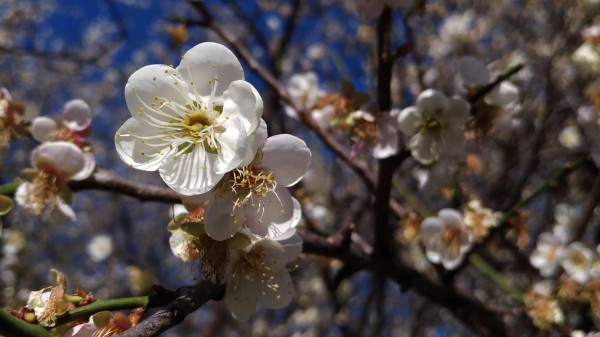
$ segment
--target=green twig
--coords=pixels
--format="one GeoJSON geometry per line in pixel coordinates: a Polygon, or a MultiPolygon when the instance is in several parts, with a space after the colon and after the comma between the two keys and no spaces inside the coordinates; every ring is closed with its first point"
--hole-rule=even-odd
{"type": "Polygon", "coordinates": [[[52,333],[48,331],[41,326],[36,324],[29,323],[14,316],[4,310],[0,309],[0,335],[8,337],[55,337],[52,333]]]}
{"type": "Polygon", "coordinates": [[[176,299],[177,295],[171,292],[165,294],[133,297],[114,299],[98,300],[90,304],[73,309],[55,318],[56,324],[61,325],[78,319],[85,318],[95,313],[102,311],[109,311],[131,309],[141,307],[145,308],[154,307],[161,307],[166,305],[176,299]]]}
{"type": "Polygon", "coordinates": [[[469,97],[468,101],[472,104],[478,101],[493,90],[497,85],[506,80],[519,71],[524,67],[524,64],[518,64],[508,68],[501,74],[496,77],[493,81],[477,90],[473,95],[469,97]]]}
{"type": "Polygon", "coordinates": [[[494,282],[512,296],[521,302],[525,301],[522,292],[511,285],[509,283],[505,278],[476,253],[472,253],[469,257],[469,262],[475,267],[482,273],[494,282]]]}
{"type": "Polygon", "coordinates": [[[506,212],[498,222],[495,228],[500,228],[504,226],[508,221],[512,217],[516,214],[518,210],[522,208],[528,204],[536,198],[543,192],[548,189],[556,185],[557,182],[563,178],[573,170],[580,166],[587,161],[587,157],[583,156],[572,162],[565,164],[561,170],[553,175],[551,178],[546,181],[535,190],[526,197],[522,199],[513,207],[507,212],[506,212]]]}

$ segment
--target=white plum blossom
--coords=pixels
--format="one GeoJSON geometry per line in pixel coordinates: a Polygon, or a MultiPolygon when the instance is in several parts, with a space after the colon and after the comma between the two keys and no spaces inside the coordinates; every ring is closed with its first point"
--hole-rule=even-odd
{"type": "Polygon", "coordinates": [[[165,65],[149,65],[138,70],[130,77],[125,89],[126,102],[132,117],[123,124],[116,134],[115,139],[118,154],[130,167],[148,171],[158,170],[165,183],[180,194],[191,195],[205,193],[215,186],[226,173],[237,167],[248,157],[253,157],[252,151],[248,151],[250,137],[258,128],[263,108],[262,99],[254,87],[244,80],[244,74],[240,62],[230,50],[220,44],[207,42],[195,46],[184,55],[179,66],[175,68],[165,65]]]}
{"type": "MultiPolygon", "coordinates": [[[[287,82],[286,88],[296,107],[304,111],[312,110],[315,106],[320,96],[320,92],[319,88],[317,75],[313,72],[308,72],[304,73],[300,73],[292,75],[287,82]]],[[[288,116],[294,118],[298,118],[296,110],[289,106],[285,106],[285,111],[288,116]]]]}
{"type": "Polygon", "coordinates": [[[442,263],[444,267],[449,270],[456,268],[462,261],[465,255],[471,247],[473,242],[473,236],[465,227],[463,223],[461,213],[453,209],[443,209],[439,211],[437,216],[432,216],[428,217],[421,223],[420,232],[421,240],[425,246],[427,258],[433,263],[442,263]]]}
{"type": "Polygon", "coordinates": [[[81,133],[85,132],[91,124],[92,118],[92,113],[88,104],[84,101],[80,99],[74,99],[69,101],[64,105],[61,117],[61,121],[63,125],[68,131],[61,134],[61,130],[58,124],[52,119],[48,117],[42,116],[37,117],[32,120],[31,130],[31,134],[34,139],[40,142],[55,140],[72,140],[77,144],[82,138],[81,133]]]}
{"type": "Polygon", "coordinates": [[[105,234],[94,236],[86,246],[86,252],[94,262],[99,262],[104,260],[109,257],[113,249],[112,240],[110,236],[105,234]]]}
{"type": "Polygon", "coordinates": [[[407,145],[415,159],[423,164],[431,164],[442,156],[453,157],[463,155],[466,143],[464,127],[469,117],[469,105],[465,100],[455,97],[448,98],[442,93],[433,89],[427,89],[418,96],[415,106],[411,106],[402,110],[399,114],[397,120],[399,130],[410,138],[407,145]]]}
{"type": "Polygon", "coordinates": [[[287,264],[297,258],[301,252],[303,242],[293,229],[278,237],[262,239],[254,242],[249,246],[243,249],[231,252],[229,264],[227,267],[226,276],[227,283],[225,295],[225,302],[234,316],[243,321],[247,320],[254,312],[258,303],[269,309],[279,309],[289,304],[293,296],[293,285],[287,264]]]}
{"type": "Polygon", "coordinates": [[[209,192],[197,197],[198,200],[206,200],[204,217],[206,233],[212,238],[219,241],[228,239],[244,228],[248,228],[253,234],[262,237],[287,231],[292,224],[294,211],[300,206],[295,203],[286,187],[296,184],[304,175],[310,166],[311,152],[303,141],[296,137],[285,134],[265,138],[266,134],[257,136],[260,146],[255,158],[250,164],[227,173],[222,182],[209,192]]]}
{"type": "MultiPolygon", "coordinates": [[[[491,80],[490,74],[485,64],[480,60],[471,56],[465,56],[458,61],[458,71],[459,75],[463,81],[464,85],[470,88],[476,88],[488,84],[491,80]]],[[[516,102],[519,97],[520,92],[518,87],[508,81],[503,81],[494,87],[491,92],[486,95],[485,99],[488,104],[503,107],[516,102]]]]}
{"type": "Polygon", "coordinates": [[[80,148],[71,142],[57,141],[59,142],[44,142],[32,151],[32,163],[39,170],[32,182],[23,182],[16,191],[15,196],[17,203],[36,216],[43,215],[47,219],[56,223],[63,223],[75,220],[75,213],[64,201],[61,195],[66,184],[70,180],[82,180],[90,176],[95,165],[93,158],[84,154],[80,148]]]}
{"type": "Polygon", "coordinates": [[[561,265],[569,277],[578,283],[583,284],[589,280],[591,276],[591,272],[595,263],[596,257],[595,253],[581,242],[573,242],[565,248],[561,265]]]}
{"type": "Polygon", "coordinates": [[[538,239],[536,249],[531,254],[529,259],[531,264],[540,271],[540,274],[544,277],[552,277],[558,270],[565,251],[566,242],[559,236],[557,236],[550,232],[545,232],[540,235],[538,239]]]}

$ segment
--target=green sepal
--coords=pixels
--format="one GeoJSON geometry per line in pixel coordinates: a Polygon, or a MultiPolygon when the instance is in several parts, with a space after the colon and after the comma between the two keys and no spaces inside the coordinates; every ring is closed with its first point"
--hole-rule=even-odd
{"type": "Polygon", "coordinates": [[[13,208],[14,204],[13,200],[9,197],[2,195],[0,195],[0,216],[5,215],[10,212],[13,208]]]}
{"type": "Polygon", "coordinates": [[[193,236],[198,238],[203,235],[205,234],[204,225],[202,222],[185,222],[180,225],[181,230],[193,236]]]}
{"type": "Polygon", "coordinates": [[[238,250],[243,249],[250,245],[252,243],[249,237],[241,233],[236,233],[232,238],[228,239],[227,244],[228,242],[229,249],[234,250],[238,250]]]}

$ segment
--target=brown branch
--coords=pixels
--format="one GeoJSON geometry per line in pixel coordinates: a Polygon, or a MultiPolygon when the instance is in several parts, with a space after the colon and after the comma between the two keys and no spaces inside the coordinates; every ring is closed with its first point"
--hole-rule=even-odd
{"type": "MultiPolygon", "coordinates": [[[[346,148],[336,141],[333,136],[317,127],[308,116],[308,114],[297,107],[288,92],[268,70],[254,57],[250,51],[216,23],[211,14],[202,1],[190,1],[190,4],[203,16],[203,20],[196,22],[213,31],[226,43],[232,48],[234,52],[242,58],[252,71],[253,71],[269,86],[283,102],[298,111],[301,121],[309,128],[332,150],[363,180],[373,194],[376,190],[376,181],[369,169],[364,163],[355,161],[349,154],[346,148]]],[[[405,213],[401,205],[390,199],[389,206],[396,217],[401,218],[405,213]]]]}
{"type": "Polygon", "coordinates": [[[162,309],[156,312],[128,330],[115,336],[128,337],[147,337],[156,336],[172,327],[181,323],[190,314],[194,312],[211,299],[215,299],[223,293],[224,289],[224,285],[216,285],[208,281],[201,281],[197,286],[180,288],[181,296],[162,309]]]}
{"type": "Polygon", "coordinates": [[[586,203],[584,207],[583,213],[573,226],[573,232],[574,234],[571,240],[573,242],[581,239],[585,233],[588,223],[592,217],[596,208],[600,203],[600,173],[597,175],[590,194],[587,199],[586,203]]]}
{"type": "Polygon", "coordinates": [[[152,201],[168,203],[181,203],[181,198],[177,193],[168,187],[150,186],[134,182],[117,176],[114,172],[106,170],[99,170],[87,179],[80,181],[73,181],[69,182],[69,186],[73,191],[88,190],[99,190],[121,194],[136,198],[141,201],[152,201]]]}

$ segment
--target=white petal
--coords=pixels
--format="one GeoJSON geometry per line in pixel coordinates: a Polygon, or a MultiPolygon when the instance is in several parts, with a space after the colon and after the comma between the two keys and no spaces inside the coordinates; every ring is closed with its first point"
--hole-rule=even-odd
{"type": "Polygon", "coordinates": [[[32,136],[36,141],[41,142],[49,141],[53,137],[57,131],[57,126],[56,122],[52,119],[44,116],[40,116],[35,118],[32,120],[31,131],[32,136]]]}
{"type": "Polygon", "coordinates": [[[492,90],[485,98],[486,102],[489,104],[498,106],[502,107],[512,103],[518,100],[520,93],[519,88],[515,85],[510,82],[503,81],[492,90]]]}
{"type": "Polygon", "coordinates": [[[286,264],[294,260],[301,254],[302,250],[302,240],[298,234],[294,230],[294,234],[287,239],[278,241],[282,246],[286,252],[280,257],[281,263],[286,264]]]}
{"type": "Polygon", "coordinates": [[[415,134],[419,129],[423,123],[421,112],[414,106],[410,106],[400,111],[397,118],[397,124],[400,131],[407,136],[411,136],[415,134]]]}
{"type": "Polygon", "coordinates": [[[244,218],[244,213],[242,208],[238,207],[234,209],[233,196],[231,193],[215,193],[215,197],[207,206],[205,210],[205,231],[211,238],[218,241],[222,241],[230,238],[242,229],[244,218]]]}
{"type": "Polygon", "coordinates": [[[211,153],[207,153],[201,146],[196,146],[191,152],[180,156],[175,160],[173,154],[165,158],[159,169],[160,176],[167,185],[177,192],[184,195],[195,195],[207,192],[213,188],[223,177],[224,173],[217,173],[215,167],[217,160],[217,155],[211,153]]]}
{"type": "Polygon", "coordinates": [[[419,162],[426,165],[430,164],[438,158],[439,149],[435,137],[435,135],[430,132],[420,132],[415,135],[409,140],[408,147],[411,151],[412,156],[419,162]]]}
{"type": "Polygon", "coordinates": [[[298,182],[308,170],[311,160],[311,152],[302,140],[294,136],[285,134],[269,137],[262,147],[263,157],[260,166],[268,170],[272,171],[278,184],[285,186],[291,186],[298,182]]]}
{"type": "Polygon", "coordinates": [[[490,80],[489,72],[485,64],[480,60],[470,56],[467,56],[460,59],[458,63],[458,72],[460,76],[467,86],[476,86],[483,85],[487,84],[490,80]]]}
{"type": "Polygon", "coordinates": [[[186,53],[177,69],[181,75],[185,78],[188,83],[193,81],[195,91],[202,96],[210,96],[212,89],[212,85],[208,82],[218,78],[218,84],[216,90],[216,96],[221,96],[229,86],[231,82],[244,79],[244,75],[242,67],[236,56],[227,48],[223,45],[211,42],[207,42],[196,45],[186,53]]]}
{"type": "Polygon", "coordinates": [[[147,171],[154,171],[158,169],[169,152],[168,144],[164,141],[159,140],[159,138],[166,135],[164,131],[151,127],[143,122],[131,117],[120,127],[115,136],[115,143],[117,152],[120,158],[127,164],[134,168],[147,171]],[[163,155],[157,155],[159,151],[163,151],[163,155]]]}
{"type": "Polygon", "coordinates": [[[58,175],[64,179],[68,179],[80,171],[85,167],[85,160],[84,155],[80,148],[73,143],[60,141],[61,142],[46,142],[35,148],[32,154],[32,162],[39,168],[58,175]]]}
{"type": "Polygon", "coordinates": [[[214,168],[215,172],[219,174],[224,174],[239,166],[244,161],[247,156],[247,150],[249,138],[243,128],[242,119],[233,117],[225,121],[222,125],[227,130],[223,133],[218,135],[219,149],[217,159],[214,168]]]}
{"type": "Polygon", "coordinates": [[[79,132],[84,130],[91,124],[92,118],[92,113],[90,108],[88,104],[84,101],[80,99],[75,99],[67,102],[64,106],[62,115],[63,123],[66,127],[73,131],[79,132]]]}
{"type": "Polygon", "coordinates": [[[445,226],[460,227],[461,227],[462,221],[462,214],[454,209],[446,208],[445,209],[441,209],[438,213],[438,217],[442,222],[445,226]]]}
{"type": "Polygon", "coordinates": [[[436,117],[441,115],[448,110],[449,103],[447,97],[439,91],[434,89],[428,89],[419,94],[417,99],[416,106],[423,116],[436,117]]]}
{"type": "Polygon", "coordinates": [[[394,123],[394,119],[389,112],[380,116],[378,120],[379,136],[376,143],[373,148],[373,154],[375,158],[380,159],[386,158],[396,154],[398,151],[398,129],[396,123],[394,123]]]}
{"type": "Polygon", "coordinates": [[[250,83],[239,80],[231,83],[229,87],[223,94],[223,112],[219,119],[237,117],[242,121],[247,136],[254,132],[259,125],[263,110],[263,103],[262,99],[254,87],[250,83]]]}
{"type": "Polygon", "coordinates": [[[234,317],[242,321],[247,321],[255,311],[257,303],[257,294],[254,292],[250,283],[240,272],[234,268],[233,275],[229,279],[226,287],[225,300],[227,306],[232,313],[234,317]]]}
{"type": "Polygon", "coordinates": [[[294,205],[291,196],[286,188],[281,186],[277,186],[274,191],[269,193],[264,197],[260,197],[254,196],[252,200],[248,201],[244,207],[247,224],[253,234],[263,237],[268,235],[275,236],[286,231],[291,228],[294,217],[294,205]]]}
{"type": "Polygon", "coordinates": [[[81,170],[71,177],[71,180],[77,181],[85,179],[89,177],[93,172],[95,168],[96,164],[94,154],[92,153],[86,152],[88,153],[84,153],[84,157],[85,163],[84,167],[81,170]]]}
{"type": "Polygon", "coordinates": [[[253,284],[257,286],[253,291],[257,292],[257,296],[260,303],[269,309],[279,309],[288,305],[291,301],[293,297],[293,284],[288,270],[280,267],[278,268],[273,268],[268,272],[266,277],[270,278],[272,284],[276,285],[276,287],[269,287],[262,283],[254,282],[253,284]]]}
{"type": "Polygon", "coordinates": [[[47,215],[49,221],[55,224],[63,224],[76,221],[76,216],[74,212],[70,206],[59,199],[56,205],[47,215]]]}
{"type": "Polygon", "coordinates": [[[421,223],[420,228],[420,237],[423,242],[428,242],[435,235],[440,232],[444,229],[444,224],[436,217],[428,217],[421,223]]]}
{"type": "Polygon", "coordinates": [[[181,106],[185,106],[190,100],[190,90],[188,86],[175,69],[168,66],[155,64],[146,66],[138,70],[131,75],[125,87],[125,95],[126,101],[129,111],[134,118],[141,119],[151,123],[157,119],[162,123],[170,123],[174,119],[180,117],[181,113],[177,113],[171,108],[175,103],[181,106]],[[168,103],[170,99],[173,103],[168,103]],[[160,102],[165,102],[164,106],[160,102]]]}

